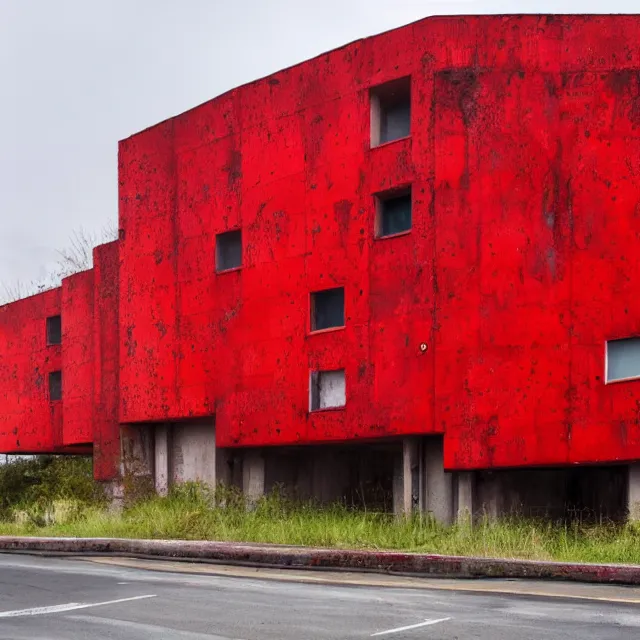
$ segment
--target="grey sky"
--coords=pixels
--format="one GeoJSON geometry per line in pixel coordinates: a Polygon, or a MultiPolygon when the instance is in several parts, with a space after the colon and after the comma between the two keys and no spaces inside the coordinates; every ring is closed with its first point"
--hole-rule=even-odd
{"type": "Polygon", "coordinates": [[[227,90],[363,36],[385,31],[428,15],[465,13],[556,12],[635,12],[636,0],[601,1],[453,0],[438,2],[399,0],[169,0],[0,0],[0,198],[0,285],[44,279],[57,259],[56,250],[67,246],[72,231],[82,228],[93,234],[117,219],[117,141],[158,121],[184,111],[227,90]]]}

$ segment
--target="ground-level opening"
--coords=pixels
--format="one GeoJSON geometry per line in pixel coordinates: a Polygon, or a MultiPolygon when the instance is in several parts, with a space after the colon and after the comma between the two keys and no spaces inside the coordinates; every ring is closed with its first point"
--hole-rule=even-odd
{"type": "Polygon", "coordinates": [[[628,509],[628,467],[624,465],[612,466],[585,466],[566,468],[517,469],[476,472],[476,496],[479,509],[491,516],[517,515],[527,518],[540,518],[556,521],[594,523],[609,521],[621,521],[626,518],[628,509]]]}
{"type": "Polygon", "coordinates": [[[397,441],[351,445],[328,445],[264,449],[265,467],[265,491],[277,489],[296,499],[315,501],[322,504],[339,503],[349,507],[381,512],[393,511],[393,479],[395,463],[400,451],[400,445],[397,441]]]}
{"type": "Polygon", "coordinates": [[[300,446],[219,449],[216,445],[214,417],[195,420],[122,427],[123,468],[130,477],[147,478],[151,487],[163,495],[174,484],[195,481],[213,486],[222,484],[242,489],[249,503],[276,489],[290,498],[322,504],[340,503],[348,507],[376,512],[429,514],[440,522],[450,523],[456,519],[487,516],[491,519],[512,516],[587,523],[624,520],[628,514],[640,520],[640,465],[602,465],[550,468],[456,471],[444,470],[444,440],[440,435],[418,436],[372,441],[300,446]]]}

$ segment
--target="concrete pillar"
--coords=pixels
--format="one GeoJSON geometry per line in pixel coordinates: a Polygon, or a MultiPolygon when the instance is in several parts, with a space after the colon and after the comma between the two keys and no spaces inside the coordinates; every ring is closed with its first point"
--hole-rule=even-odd
{"type": "Polygon", "coordinates": [[[496,520],[500,517],[502,500],[501,489],[499,478],[493,475],[487,485],[485,502],[484,503],[484,514],[491,520],[496,520]]]}
{"type": "Polygon", "coordinates": [[[423,481],[422,466],[420,458],[421,446],[420,439],[415,437],[405,437],[402,443],[402,457],[398,464],[397,470],[394,474],[394,512],[398,514],[410,515],[415,512],[421,511],[423,506],[423,481]]]}
{"type": "Polygon", "coordinates": [[[164,496],[168,495],[170,474],[169,464],[170,454],[170,425],[165,423],[156,426],[155,433],[155,488],[157,495],[164,496]]]}
{"type": "Polygon", "coordinates": [[[121,466],[120,475],[122,480],[123,494],[124,500],[137,499],[155,492],[154,470],[155,460],[155,451],[154,442],[155,436],[153,427],[145,426],[135,426],[123,425],[121,429],[121,466]]]}
{"type": "Polygon", "coordinates": [[[140,427],[128,426],[121,427],[121,473],[122,477],[131,476],[141,477],[139,476],[153,475],[154,455],[154,435],[153,430],[145,426],[140,427]]]}
{"type": "Polygon", "coordinates": [[[244,453],[243,462],[243,492],[247,501],[250,506],[255,504],[264,494],[265,490],[265,461],[261,450],[248,450],[244,453]]]}
{"type": "Polygon", "coordinates": [[[640,462],[635,462],[629,465],[628,482],[628,504],[629,520],[632,522],[640,522],[640,462]]]}
{"type": "Polygon", "coordinates": [[[443,437],[427,437],[423,445],[424,453],[425,497],[425,510],[438,522],[445,525],[450,525],[453,520],[453,474],[444,471],[443,442],[443,437]]]}
{"type": "Polygon", "coordinates": [[[471,524],[474,511],[474,490],[475,478],[473,472],[459,472],[457,475],[457,524],[471,524]]]}
{"type": "Polygon", "coordinates": [[[393,473],[393,483],[392,487],[393,493],[393,511],[396,516],[402,516],[404,513],[404,456],[402,451],[399,451],[395,459],[393,473]]]}
{"type": "Polygon", "coordinates": [[[109,512],[116,514],[121,512],[123,510],[125,499],[125,492],[124,485],[121,478],[116,478],[116,479],[102,483],[107,501],[109,512]]]}
{"type": "Polygon", "coordinates": [[[215,428],[212,418],[174,424],[172,429],[171,448],[171,465],[172,479],[174,483],[193,482],[200,482],[213,488],[216,483],[216,453],[215,428]]]}

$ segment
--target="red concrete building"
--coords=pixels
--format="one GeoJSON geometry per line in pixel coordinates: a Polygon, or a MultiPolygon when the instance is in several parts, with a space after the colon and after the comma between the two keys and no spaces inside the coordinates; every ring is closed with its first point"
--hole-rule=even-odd
{"type": "Polygon", "coordinates": [[[125,472],[153,476],[159,490],[184,479],[235,482],[253,497],[276,482],[321,499],[347,498],[424,509],[444,520],[461,511],[579,507],[619,514],[640,499],[640,16],[477,16],[431,18],[349,45],[234,90],[119,143],[119,241],[96,249],[94,269],[65,279],[61,288],[0,308],[0,451],[13,453],[94,449],[96,478],[115,481],[125,472]]]}

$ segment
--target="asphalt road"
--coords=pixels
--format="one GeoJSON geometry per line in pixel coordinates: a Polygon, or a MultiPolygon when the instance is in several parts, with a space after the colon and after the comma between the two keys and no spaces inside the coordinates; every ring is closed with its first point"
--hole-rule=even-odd
{"type": "Polygon", "coordinates": [[[305,580],[305,574],[242,570],[124,560],[92,562],[79,559],[0,555],[0,639],[23,640],[147,639],[162,640],[253,640],[356,639],[371,638],[460,640],[467,639],[508,640],[549,639],[596,640],[640,638],[640,589],[633,589],[537,583],[428,581],[411,579],[335,574],[312,574],[314,580],[327,580],[325,584],[290,581],[305,580]]]}

